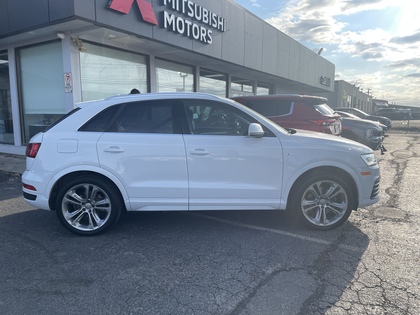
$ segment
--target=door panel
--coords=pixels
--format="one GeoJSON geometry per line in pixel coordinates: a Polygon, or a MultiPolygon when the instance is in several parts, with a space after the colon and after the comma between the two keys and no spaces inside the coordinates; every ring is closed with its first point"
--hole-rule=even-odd
{"type": "Polygon", "coordinates": [[[104,133],[98,142],[97,149],[100,163],[102,167],[116,175],[123,183],[129,196],[132,210],[188,210],[188,190],[186,160],[183,140],[181,135],[141,134],[104,133]]]}
{"type": "Polygon", "coordinates": [[[184,135],[187,159],[189,183],[190,210],[247,209],[278,209],[280,204],[283,159],[281,145],[277,137],[273,136],[259,138],[247,137],[247,130],[250,123],[255,121],[244,113],[222,103],[212,102],[200,102],[196,103],[185,101],[186,112],[190,112],[191,121],[190,126],[192,134],[184,135]]]}
{"type": "Polygon", "coordinates": [[[252,138],[244,136],[239,137],[231,136],[193,135],[184,135],[188,160],[188,165],[190,200],[190,210],[245,209],[279,209],[282,175],[282,150],[278,139],[273,137],[261,138],[252,138]]]}
{"type": "Polygon", "coordinates": [[[173,107],[171,101],[148,101],[137,103],[130,103],[126,104],[110,129],[111,132],[106,132],[102,135],[97,144],[97,149],[99,161],[102,167],[116,175],[123,183],[128,193],[132,210],[188,210],[188,183],[186,159],[184,142],[182,134],[173,134],[177,124],[173,114],[173,107]]]}

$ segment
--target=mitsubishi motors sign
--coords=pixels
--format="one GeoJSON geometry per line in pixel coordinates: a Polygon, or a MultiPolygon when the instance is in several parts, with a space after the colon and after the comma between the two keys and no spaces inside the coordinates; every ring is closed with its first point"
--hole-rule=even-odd
{"type": "Polygon", "coordinates": [[[198,41],[209,44],[213,43],[213,31],[226,32],[226,19],[202,6],[197,4],[193,1],[187,0],[160,0],[160,8],[155,12],[150,2],[143,0],[111,0],[108,5],[108,8],[124,14],[128,14],[133,6],[139,10],[144,21],[154,25],[159,25],[156,13],[162,17],[160,26],[163,28],[178,34],[186,36],[198,41]]]}

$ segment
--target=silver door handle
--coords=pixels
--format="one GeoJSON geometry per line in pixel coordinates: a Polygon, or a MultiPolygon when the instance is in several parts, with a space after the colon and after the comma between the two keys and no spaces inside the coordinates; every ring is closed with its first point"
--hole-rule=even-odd
{"type": "Polygon", "coordinates": [[[206,155],[210,154],[210,152],[204,149],[196,149],[196,150],[189,152],[193,155],[206,155]]]}
{"type": "Polygon", "coordinates": [[[117,146],[112,146],[110,147],[109,147],[103,150],[106,152],[113,153],[120,153],[124,152],[124,149],[121,148],[117,146]]]}

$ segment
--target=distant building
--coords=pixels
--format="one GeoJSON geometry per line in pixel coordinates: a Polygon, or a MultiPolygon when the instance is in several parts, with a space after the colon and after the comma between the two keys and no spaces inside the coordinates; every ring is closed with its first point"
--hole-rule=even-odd
{"type": "Polygon", "coordinates": [[[381,108],[388,107],[389,105],[387,100],[373,99],[372,102],[373,100],[374,109],[376,110],[381,108]]]}
{"type": "Polygon", "coordinates": [[[357,108],[367,113],[373,113],[375,109],[372,100],[372,96],[366,93],[359,87],[343,80],[336,80],[334,83],[334,92],[317,94],[318,95],[328,98],[328,105],[333,108],[342,107],[350,107],[357,108]]]}

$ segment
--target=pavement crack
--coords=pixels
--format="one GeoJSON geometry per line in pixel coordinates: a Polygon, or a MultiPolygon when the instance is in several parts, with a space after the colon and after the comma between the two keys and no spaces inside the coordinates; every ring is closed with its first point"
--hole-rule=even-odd
{"type": "Polygon", "coordinates": [[[252,288],[251,292],[240,302],[230,314],[231,315],[238,315],[242,313],[246,308],[249,302],[255,297],[259,290],[270,282],[273,278],[282,273],[292,272],[305,270],[304,268],[292,267],[281,267],[283,268],[274,269],[261,280],[257,285],[252,288]]]}
{"type": "Polygon", "coordinates": [[[314,262],[309,271],[318,283],[317,287],[311,296],[304,301],[297,315],[301,315],[314,314],[315,312],[320,306],[320,300],[324,305],[320,307],[325,308],[329,308],[328,303],[322,301],[326,293],[327,288],[329,284],[326,280],[326,274],[330,272],[333,268],[332,255],[339,249],[340,245],[345,238],[345,234],[341,233],[334,242],[329,245],[324,251],[319,254],[317,259],[314,262]]]}

